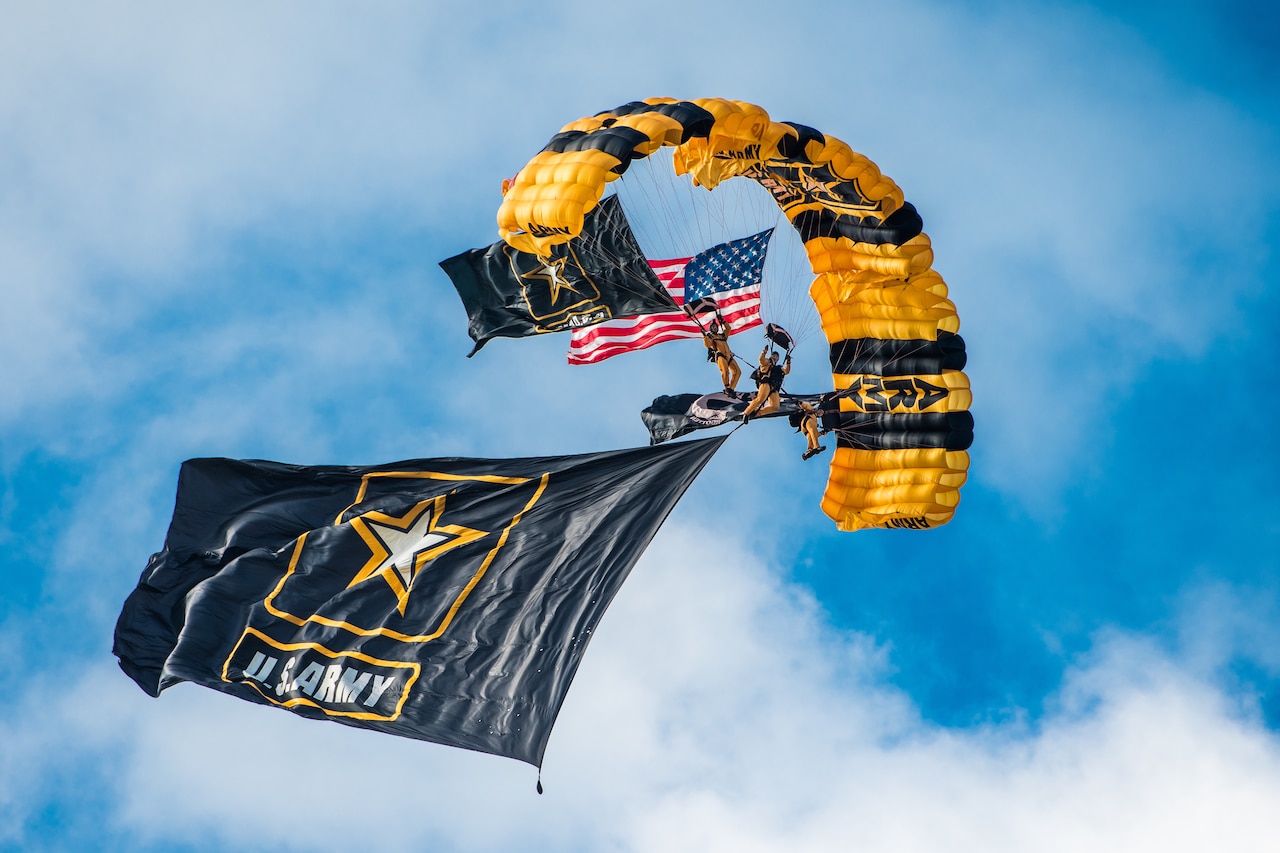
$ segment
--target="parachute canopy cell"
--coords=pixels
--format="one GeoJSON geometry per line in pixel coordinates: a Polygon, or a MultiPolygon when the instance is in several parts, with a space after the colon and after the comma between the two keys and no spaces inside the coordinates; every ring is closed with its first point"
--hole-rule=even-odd
{"type": "Polygon", "coordinates": [[[839,140],[805,125],[774,121],[758,106],[734,100],[651,98],[570,122],[508,183],[497,217],[501,238],[516,249],[542,256],[581,233],[585,215],[600,202],[607,184],[621,176],[632,162],[670,145],[674,172],[709,190],[732,178],[750,178],[768,191],[799,234],[814,277],[809,291],[828,342],[834,390],[841,392],[836,447],[822,506],[842,530],[872,527],[927,529],[952,519],[967,472],[973,432],[970,391],[957,313],[942,277],[932,269],[933,252],[918,212],[874,163],[839,140]]]}

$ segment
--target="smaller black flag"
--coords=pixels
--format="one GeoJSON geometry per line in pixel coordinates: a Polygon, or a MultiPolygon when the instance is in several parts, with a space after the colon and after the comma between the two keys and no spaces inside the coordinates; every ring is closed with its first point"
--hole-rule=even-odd
{"type": "MultiPolygon", "coordinates": [[[[701,429],[713,428],[727,423],[740,421],[748,405],[754,397],[754,393],[721,391],[707,394],[691,393],[656,397],[652,404],[641,411],[641,418],[649,432],[651,445],[656,445],[701,429]]],[[[781,397],[779,410],[758,417],[774,417],[793,416],[800,412],[799,404],[803,402],[818,407],[833,395],[787,395],[781,397]]]]}
{"type": "MultiPolygon", "coordinates": [[[[942,448],[948,450],[967,450],[973,442],[973,418],[969,411],[922,411],[947,396],[948,391],[916,377],[891,378],[865,377],[841,391],[815,395],[782,394],[779,409],[760,417],[788,417],[792,427],[801,426],[801,402],[816,408],[822,433],[835,432],[838,447],[867,450],[942,448]],[[843,398],[853,402],[848,412],[841,409],[839,401],[843,398]]],[[[737,391],[659,396],[641,412],[641,418],[649,432],[651,446],[701,430],[739,421],[754,394],[737,391]]]]}
{"type": "Polygon", "coordinates": [[[580,236],[552,248],[550,259],[518,251],[501,241],[483,249],[472,249],[440,262],[460,295],[469,317],[469,333],[475,342],[471,356],[493,337],[520,337],[594,325],[614,318],[680,310],[648,264],[635,239],[616,196],[608,196],[587,215],[580,236]]]}
{"type": "Polygon", "coordinates": [[[569,456],[505,460],[453,459],[418,460],[373,467],[302,467],[262,461],[195,459],[182,464],[174,514],[163,551],[153,556],[118,618],[113,649],[123,670],[151,696],[183,680],[309,717],[541,763],[550,730],[595,627],[641,553],[690,483],[723,441],[718,438],[664,446],[569,456]]]}

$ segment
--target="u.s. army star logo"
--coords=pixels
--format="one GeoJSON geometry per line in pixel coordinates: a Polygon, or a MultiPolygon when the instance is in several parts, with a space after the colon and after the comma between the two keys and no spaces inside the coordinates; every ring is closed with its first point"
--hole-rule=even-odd
{"type": "Polygon", "coordinates": [[[446,496],[440,496],[420,502],[399,518],[376,510],[352,519],[351,524],[368,545],[372,553],[370,558],[348,585],[348,589],[373,577],[381,577],[397,597],[397,609],[401,616],[405,615],[405,607],[415,578],[426,564],[450,550],[485,536],[486,532],[458,525],[444,524],[440,520],[445,508],[446,496]]]}
{"type": "Polygon", "coordinates": [[[441,636],[459,614],[509,540],[510,532],[546,491],[549,473],[537,478],[458,474],[427,471],[378,471],[363,476],[351,503],[335,517],[333,524],[308,531],[297,538],[290,549],[286,571],[261,604],[270,618],[298,627],[336,628],[363,637],[383,637],[405,643],[426,643],[441,636]]]}
{"type": "Polygon", "coordinates": [[[544,282],[550,294],[550,303],[555,306],[559,300],[561,289],[569,291],[579,296],[585,295],[570,283],[565,275],[565,266],[568,256],[562,256],[542,260],[541,265],[532,271],[521,274],[522,278],[544,282]]]}
{"type": "Polygon", "coordinates": [[[585,269],[571,246],[559,247],[552,256],[544,258],[518,252],[507,247],[507,255],[512,273],[520,283],[522,297],[538,332],[558,331],[571,321],[575,313],[602,309],[600,289],[585,269]]]}
{"type": "Polygon", "coordinates": [[[222,665],[222,681],[246,686],[267,703],[339,718],[388,721],[398,720],[424,667],[406,647],[436,641],[458,620],[486,619],[484,583],[516,527],[547,491],[551,473],[528,477],[430,470],[367,472],[332,522],[301,533],[288,548],[268,557],[268,562],[287,557],[288,565],[270,593],[251,610],[250,621],[222,665]],[[474,611],[467,610],[473,593],[482,600],[474,611]]]}

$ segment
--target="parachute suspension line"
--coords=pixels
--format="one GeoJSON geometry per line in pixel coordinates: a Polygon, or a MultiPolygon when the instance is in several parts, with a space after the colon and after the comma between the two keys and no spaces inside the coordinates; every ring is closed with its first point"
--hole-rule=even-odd
{"type": "Polygon", "coordinates": [[[647,257],[656,260],[692,256],[711,245],[711,236],[706,218],[698,214],[706,201],[698,196],[707,196],[707,191],[694,187],[689,176],[676,176],[671,162],[672,152],[664,149],[648,157],[633,161],[628,170],[613,184],[647,257]]]}
{"type": "Polygon", "coordinates": [[[761,298],[761,316],[765,323],[774,322],[785,327],[797,343],[812,335],[819,327],[818,318],[809,295],[809,282],[812,276],[810,264],[794,227],[771,194],[760,184],[747,176],[727,180],[710,195],[726,200],[716,210],[725,229],[735,236],[744,236],[773,227],[773,233],[765,266],[761,298]]]}
{"type": "Polygon", "coordinates": [[[675,175],[672,149],[666,146],[647,157],[636,159],[608,188],[618,195],[634,232],[646,256],[652,260],[691,257],[720,243],[745,237],[772,227],[774,231],[765,265],[761,299],[761,319],[785,327],[798,345],[809,339],[820,329],[820,321],[808,292],[814,275],[798,233],[770,193],[750,177],[728,178],[712,191],[694,184],[690,175],[675,175]]]}
{"type": "Polygon", "coordinates": [[[797,345],[811,337],[820,327],[818,317],[809,294],[809,284],[812,278],[811,267],[795,228],[785,214],[775,205],[775,234],[766,271],[773,286],[764,288],[765,305],[761,307],[765,320],[775,322],[787,329],[797,345]]]}

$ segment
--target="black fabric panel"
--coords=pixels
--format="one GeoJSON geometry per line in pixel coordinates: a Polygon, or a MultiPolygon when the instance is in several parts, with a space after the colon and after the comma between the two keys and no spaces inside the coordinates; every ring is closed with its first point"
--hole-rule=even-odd
{"type": "Polygon", "coordinates": [[[802,211],[791,221],[804,243],[818,237],[845,237],[856,242],[878,245],[900,245],[917,236],[923,231],[923,221],[915,207],[909,203],[905,204],[882,222],[874,216],[860,217],[838,214],[826,209],[802,211]]]}
{"type": "Polygon", "coordinates": [[[821,132],[809,126],[788,122],[781,122],[796,131],[798,137],[783,136],[778,145],[781,156],[799,163],[809,163],[810,161],[806,153],[806,146],[809,141],[816,141],[825,145],[826,139],[821,132]]]}
{"type": "Polygon", "coordinates": [[[637,130],[627,127],[607,127],[589,133],[575,130],[557,133],[542,150],[560,153],[572,151],[599,150],[617,158],[620,162],[612,171],[622,174],[633,160],[640,157],[636,149],[649,141],[648,136],[637,130]]]}
{"type": "Polygon", "coordinates": [[[868,450],[916,449],[939,448],[954,451],[966,450],[972,445],[974,422],[971,412],[905,414],[841,412],[836,430],[838,447],[868,450]]]}
{"type": "Polygon", "coordinates": [[[967,358],[963,338],[957,334],[939,331],[937,341],[921,340],[893,340],[874,338],[849,339],[832,344],[830,348],[830,358],[833,374],[866,374],[884,376],[936,375],[948,370],[961,370],[966,366],[967,358]]]}
{"type": "Polygon", "coordinates": [[[655,104],[634,101],[617,108],[596,115],[610,114],[620,116],[653,112],[673,118],[683,126],[684,130],[681,140],[682,144],[691,138],[707,136],[715,122],[715,116],[705,109],[689,102],[682,101],[673,103],[655,104]]]}

